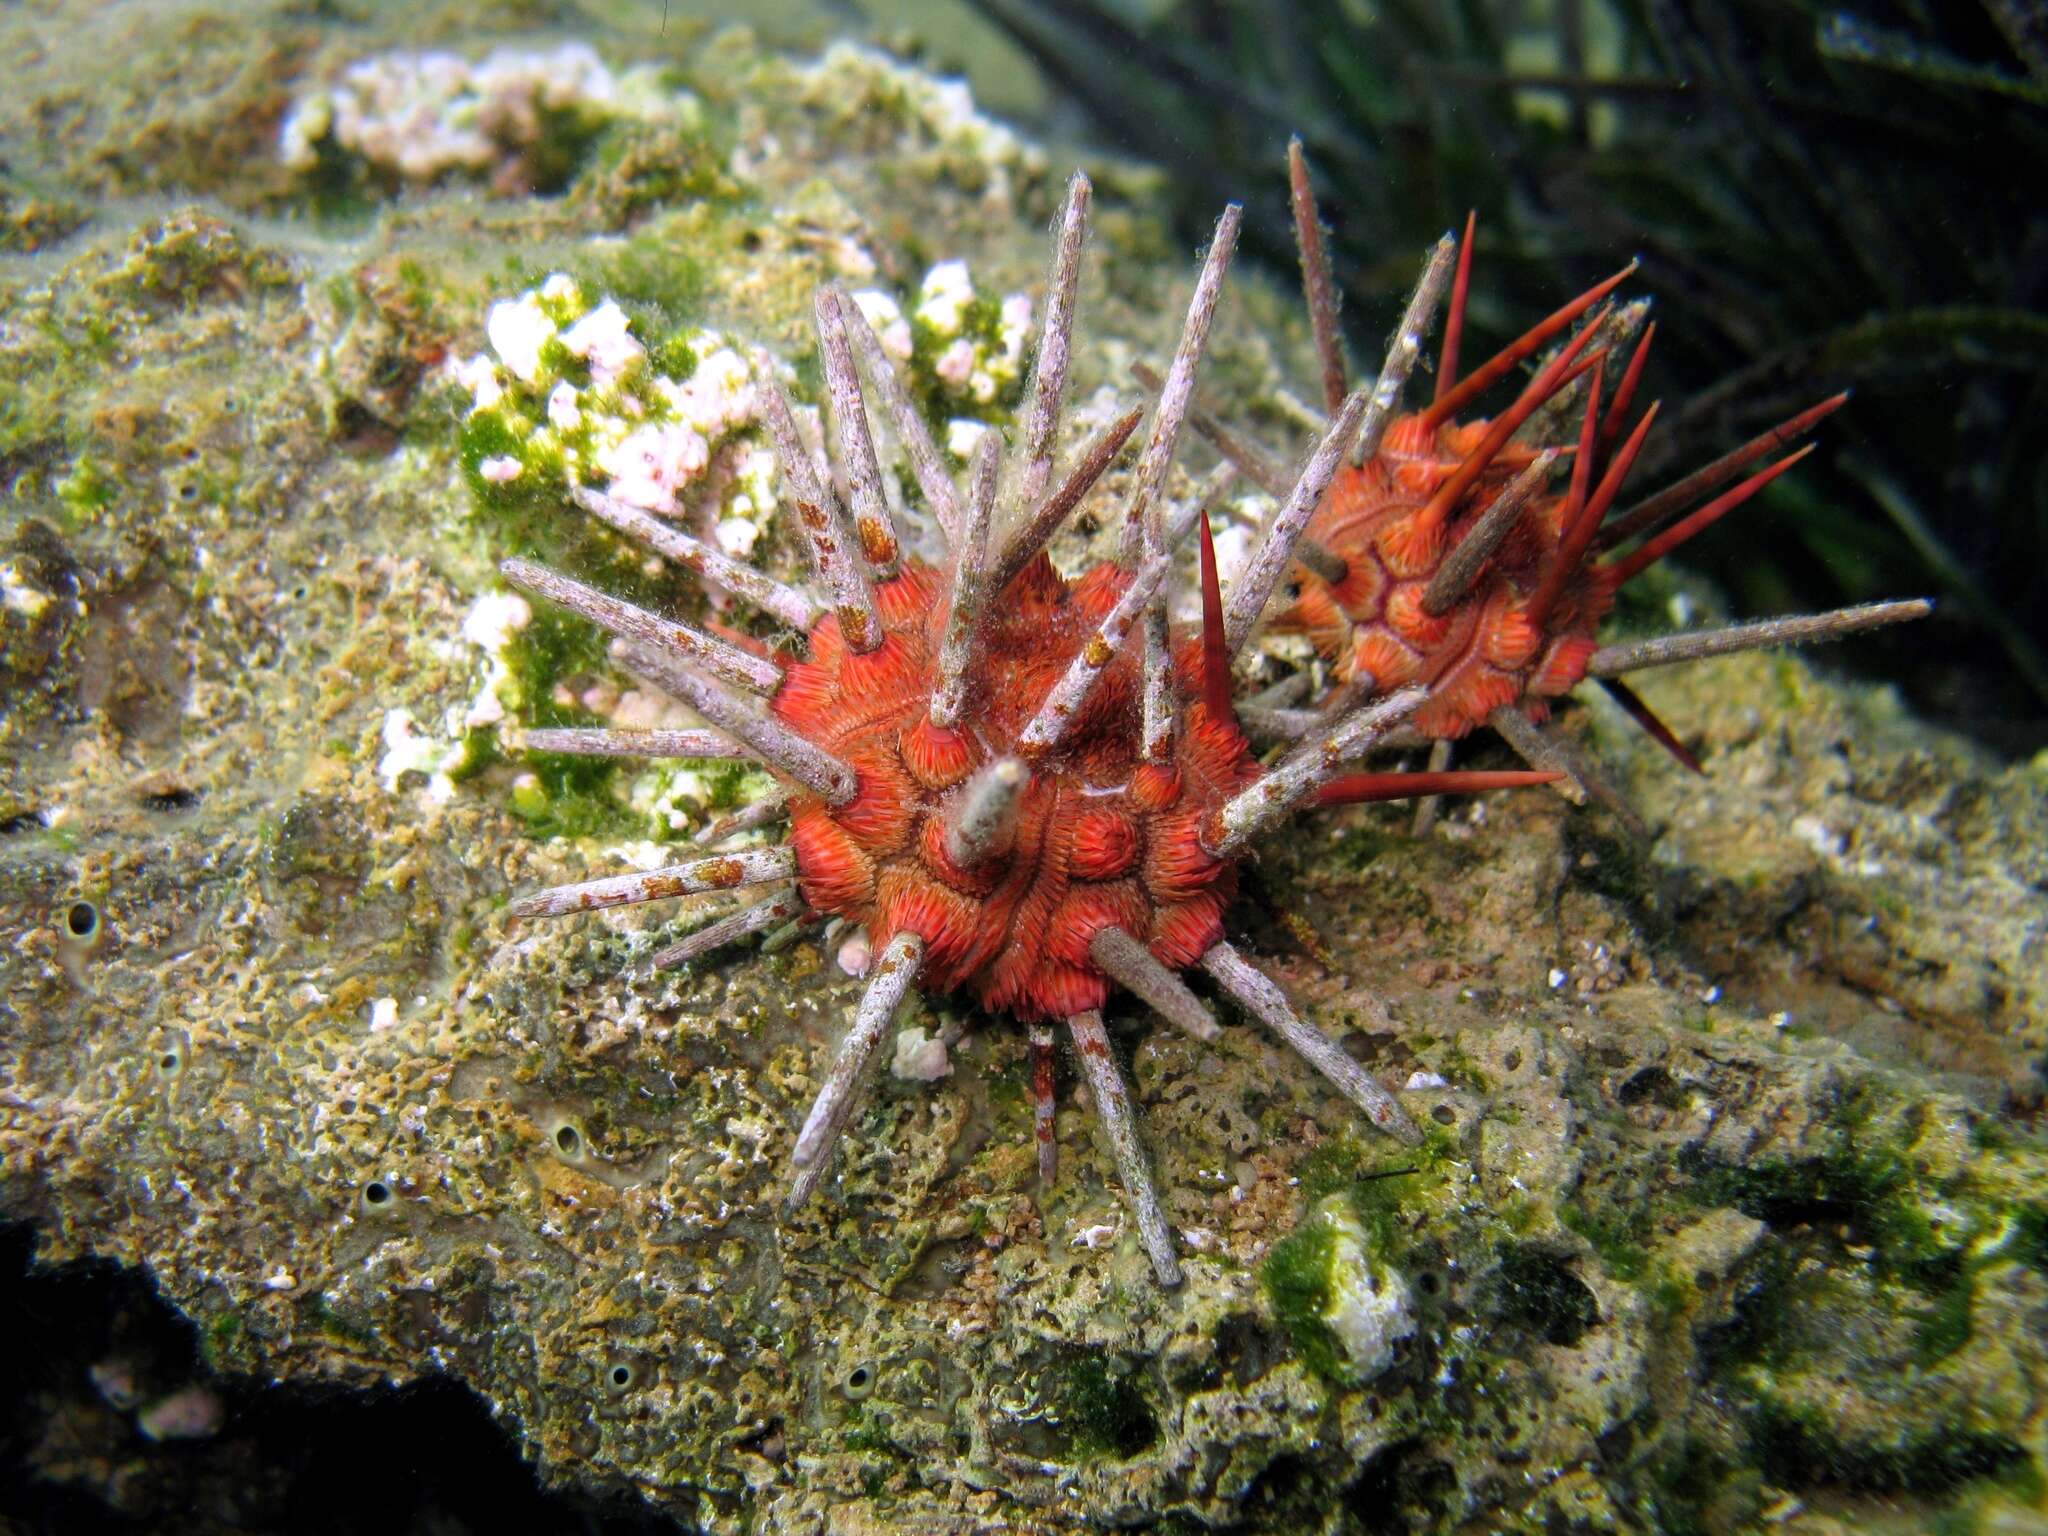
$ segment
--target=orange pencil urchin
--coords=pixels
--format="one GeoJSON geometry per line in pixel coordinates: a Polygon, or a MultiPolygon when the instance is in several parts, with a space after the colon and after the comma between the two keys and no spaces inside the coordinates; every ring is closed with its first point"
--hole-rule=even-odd
{"type": "MultiPolygon", "coordinates": [[[[1825,640],[1930,613],[1924,600],[1893,602],[1607,647],[1596,634],[1621,585],[1751,498],[1813,450],[1808,444],[1753,470],[1776,450],[1795,443],[1848,399],[1827,398],[1629,510],[1610,517],[1659,410],[1655,403],[1629,421],[1655,327],[1647,326],[1624,365],[1592,347],[1607,311],[1599,308],[1634,269],[1633,264],[1565,304],[1464,379],[1457,374],[1475,224],[1469,218],[1457,257],[1432,404],[1404,415],[1397,409],[1401,379],[1415,360],[1450,267],[1450,236],[1435,251],[1401,328],[1378,391],[1351,453],[1307,523],[1304,544],[1316,553],[1294,570],[1298,596],[1274,627],[1307,635],[1332,665],[1349,698],[1417,685],[1430,693],[1409,726],[1439,744],[1433,767],[1448,762],[1448,743],[1490,723],[1531,762],[1568,768],[1566,776],[1611,802],[1614,793],[1541,727],[1551,701],[1592,676],[1675,758],[1697,772],[1700,764],[1622,679],[1631,670],[1732,651],[1825,640]],[[1520,440],[1532,417],[1582,377],[1585,401],[1574,440],[1553,445],[1520,440]],[[1459,421],[1461,413],[1553,341],[1558,346],[1498,417],[1459,421]],[[1637,538],[1635,549],[1594,559],[1637,538]]],[[[1299,140],[1290,146],[1290,176],[1304,284],[1329,412],[1342,410],[1346,378],[1335,321],[1336,302],[1299,140]]],[[[1212,425],[1216,445],[1253,475],[1271,481],[1264,459],[1212,425]]],[[[1312,726],[1315,714],[1284,710],[1261,721],[1282,737],[1312,726]]]]}
{"type": "MultiPolygon", "coordinates": [[[[816,318],[843,497],[816,469],[765,358],[757,362],[764,415],[812,565],[811,591],[789,586],[674,535],[656,519],[584,492],[578,499],[611,523],[805,634],[807,655],[790,662],[642,610],[526,562],[507,562],[507,578],[610,629],[628,666],[694,708],[712,727],[711,750],[758,760],[786,784],[789,842],[541,892],[515,903],[515,916],[562,913],[714,890],[763,887],[763,900],[663,951],[656,964],[679,964],[806,911],[863,925],[876,957],[862,1002],[793,1148],[792,1206],[815,1191],[852,1109],[863,1072],[911,989],[960,995],[1029,1029],[1041,1176],[1052,1179],[1053,1024],[1064,1023],[1104,1128],[1144,1247],[1162,1284],[1178,1282],[1179,1264],[1099,1011],[1116,985],[1197,1038],[1215,1039],[1221,1027],[1182,977],[1195,966],[1299,1052],[1384,1131],[1411,1142],[1420,1135],[1394,1097],[1311,1024],[1223,936],[1238,865],[1260,833],[1316,805],[1543,783],[1557,773],[1353,775],[1348,766],[1427,702],[1419,688],[1329,714],[1306,740],[1263,768],[1250,754],[1231,693],[1231,663],[1289,565],[1302,524],[1323,499],[1372,400],[1360,393],[1338,411],[1225,604],[1219,591],[1206,505],[1235,475],[1225,464],[1202,496],[1175,503],[1167,477],[1237,233],[1239,210],[1226,209],[1202,268],[1125,507],[1122,558],[1064,578],[1044,546],[1137,427],[1136,411],[1104,430],[1058,478],[1053,469],[1090,189],[1075,177],[1058,233],[1030,392],[1007,466],[999,432],[984,434],[963,487],[956,485],[860,311],[831,287],[817,295],[816,318]],[[903,555],[867,423],[861,369],[895,427],[926,508],[951,548],[944,571],[903,555]],[[1168,587],[1181,541],[1200,529],[1200,632],[1175,637],[1168,623],[1168,587]]],[[[602,731],[533,732],[530,743],[551,751],[660,754],[706,747],[705,734],[602,731]]]]}

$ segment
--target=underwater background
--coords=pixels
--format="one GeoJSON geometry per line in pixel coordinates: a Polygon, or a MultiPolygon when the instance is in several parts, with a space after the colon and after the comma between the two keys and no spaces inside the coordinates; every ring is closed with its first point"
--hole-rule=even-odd
{"type": "Polygon", "coordinates": [[[2048,1531],[2048,1152],[2038,1136],[2048,1031],[2048,336],[2048,21],[2021,0],[1814,6],[1783,0],[1462,0],[1462,4],[704,0],[20,0],[0,19],[0,1095],[0,1530],[405,1531],[2048,1531]],[[1248,208],[1202,398],[1281,452],[1316,379],[1284,188],[1290,134],[1313,165],[1354,361],[1375,361],[1432,241],[1478,212],[1467,356],[1481,357],[1633,254],[1660,330],[1641,396],[1668,402],[1641,473],[1658,484],[1841,388],[1813,457],[1694,545],[1617,621],[1627,633],[1926,595],[1935,617],[1812,653],[1729,655],[1642,684],[1708,772],[1686,776],[1604,702],[1567,715],[1650,827],[1545,793],[1451,804],[1424,835],[1403,806],[1333,812],[1249,867],[1233,930],[1429,1131],[1420,1150],[1377,1139],[1342,1098],[1245,1028],[1203,1051],[1128,1005],[1110,1018],[1190,1276],[1162,1294],[1123,1222],[1110,1162],[1075,1111],[1056,1189],[1034,1184],[1022,1033],[941,998],[912,1005],[826,1210],[780,1218],[789,1135],[861,988],[813,939],[654,976],[641,963],[712,907],[519,926],[506,904],[536,886],[663,860],[768,791],[759,771],[525,753],[519,732],[627,719],[635,704],[590,625],[513,602],[496,562],[533,555],[678,613],[702,596],[575,510],[533,430],[569,365],[497,315],[547,313],[550,338],[613,300],[707,452],[682,473],[728,547],[794,560],[725,360],[767,345],[814,401],[810,292],[832,278],[896,305],[915,401],[938,429],[1010,424],[1027,371],[1017,316],[1043,297],[1045,235],[1075,165],[1097,186],[1074,394],[1110,412],[1135,360],[1164,364],[1218,208],[1248,208]]]}

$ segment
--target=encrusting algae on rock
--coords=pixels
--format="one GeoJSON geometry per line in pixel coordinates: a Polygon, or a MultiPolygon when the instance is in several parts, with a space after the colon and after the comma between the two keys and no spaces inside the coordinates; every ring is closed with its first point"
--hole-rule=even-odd
{"type": "MultiPolygon", "coordinates": [[[[1447,810],[1425,838],[1366,808],[1264,851],[1231,921],[1346,1056],[1400,1092],[1426,1140],[1414,1150],[1377,1136],[1267,1036],[1235,1026],[1203,1045],[1112,1000],[1105,1016],[1187,1281],[1160,1290],[1087,1115],[1059,1106],[1060,1179],[1037,1181],[1030,1039],[938,998],[904,1003],[908,1075],[882,1074],[839,1145],[834,1199],[782,1216],[792,1142],[861,989],[809,946],[653,975],[642,966],[737,898],[515,928],[509,899],[674,852],[710,807],[655,830],[616,776],[510,754],[515,727],[702,730],[696,721],[608,714],[634,688],[591,629],[493,583],[498,558],[570,559],[574,578],[704,627],[730,618],[583,509],[472,510],[461,434],[477,393],[446,383],[448,360],[491,355],[490,309],[569,274],[585,314],[615,300],[654,372],[690,379],[662,344],[706,333],[797,361],[819,282],[884,293],[910,317],[927,272],[965,259],[982,295],[1041,293],[1044,229],[1060,196],[1030,146],[931,119],[932,82],[867,53],[794,65],[733,39],[696,48],[681,84],[702,99],[724,190],[654,193],[599,141],[555,200],[428,191],[311,251],[204,212],[84,233],[1,277],[9,516],[0,555],[26,598],[6,609],[0,906],[10,939],[0,1000],[0,1198],[55,1258],[91,1253],[142,1266],[195,1323],[236,1437],[242,1377],[369,1386],[438,1372],[474,1386],[552,1481],[634,1493],[705,1529],[811,1531],[830,1523],[1069,1530],[1172,1521],[1250,1529],[1740,1529],[1768,1510],[1790,1532],[1949,1517],[1965,1528],[2019,1518],[2042,1456],[2043,1153],[1996,1105],[2035,1092],[2029,935],[2044,920],[2033,850],[2048,845],[2040,767],[2003,767],[1785,656],[1722,656],[1641,685],[1709,771],[1683,784],[1597,700],[1559,723],[1598,737],[1657,841],[1636,845],[1605,810],[1527,794],[1447,810]],[[379,774],[391,709],[444,750],[494,697],[504,740],[438,793],[426,765],[379,774]]],[[[1120,417],[1093,399],[1133,355],[1166,365],[1192,278],[1143,228],[1144,184],[1104,170],[1062,459],[1120,417]]],[[[1247,281],[1218,310],[1208,406],[1230,421],[1316,360],[1291,338],[1283,299],[1247,281]]],[[[1063,569],[1101,559],[1134,474],[1113,464],[1055,547],[1063,569]]],[[[992,403],[919,404],[936,438],[956,415],[1015,431],[1030,350],[992,403]]],[[[802,579],[785,498],[747,556],[785,585],[802,579]]],[[[306,90],[403,41],[366,30],[304,70],[306,90]]],[[[751,424],[710,450],[709,489],[723,455],[775,451],[751,424]]],[[[806,430],[804,368],[775,374],[806,430]]],[[[299,86],[267,82],[272,135],[299,86]]],[[[660,518],[723,553],[696,513],[660,518]]]]}

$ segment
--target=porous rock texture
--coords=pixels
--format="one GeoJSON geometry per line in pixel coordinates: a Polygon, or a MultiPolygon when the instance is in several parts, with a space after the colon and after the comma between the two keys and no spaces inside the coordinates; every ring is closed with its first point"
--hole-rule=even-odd
{"type": "MultiPolygon", "coordinates": [[[[0,568],[0,1211],[32,1224],[47,1259],[97,1254],[143,1268],[190,1319],[221,1376],[374,1387],[440,1373],[473,1386],[553,1482],[636,1494],[707,1530],[1738,1530],[1766,1516],[1789,1532],[2022,1519],[2048,1446],[2048,1159],[2033,1136],[2048,968],[2048,765],[2003,765],[1795,659],[1749,656],[1646,677],[1642,691],[1696,745],[1709,776],[1689,779],[1600,707],[1575,714],[1656,829],[1645,847],[1605,814],[1539,791],[1454,808],[1421,840],[1400,808],[1332,814],[1252,864],[1229,926],[1430,1128],[1420,1152],[1385,1141],[1247,1019],[1205,1049],[1131,1007],[1111,1008],[1188,1282],[1156,1288],[1081,1106],[1062,1109],[1059,1186],[1035,1184],[1022,1031],[939,1001],[900,1021],[948,1042],[952,1072],[932,1083],[883,1078],[816,1206],[783,1220],[788,1148],[859,988],[814,941],[649,979],[637,962],[700,918],[668,909],[515,927],[508,894],[612,868],[645,837],[598,784],[570,816],[502,759],[439,788],[393,753],[391,710],[432,723],[473,695],[479,660],[458,635],[516,529],[471,505],[444,358],[478,351],[486,308],[553,264],[641,294],[647,309],[797,352],[811,285],[832,275],[907,292],[934,261],[966,256],[995,293],[1034,288],[1063,168],[1009,135],[935,111],[927,78],[864,53],[792,62],[740,35],[590,40],[663,63],[706,110],[597,137],[548,200],[489,185],[306,187],[264,157],[293,90],[399,42],[397,23],[320,33],[179,4],[117,13],[142,41],[89,90],[28,52],[6,131],[69,100],[68,128],[8,192],[15,258],[0,273],[0,568]],[[159,97],[140,88],[149,58],[206,37],[208,67],[159,97]]],[[[1084,292],[1083,393],[1169,346],[1193,265],[1150,215],[1144,175],[1097,165],[1103,237],[1084,292]]],[[[1272,388],[1310,375],[1286,293],[1239,276],[1204,399],[1281,439],[1272,388]]],[[[567,641],[522,654],[528,700],[599,663],[567,641]]],[[[418,7],[446,45],[482,54],[458,7],[418,7]]]]}

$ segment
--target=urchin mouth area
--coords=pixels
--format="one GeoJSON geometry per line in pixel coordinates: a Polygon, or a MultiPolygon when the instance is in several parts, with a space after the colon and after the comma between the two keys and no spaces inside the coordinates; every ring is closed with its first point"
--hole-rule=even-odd
{"type": "Polygon", "coordinates": [[[530,894],[515,916],[585,911],[671,897],[746,890],[750,903],[655,955],[656,967],[695,961],[723,944],[829,915],[864,925],[878,958],[793,1149],[792,1210],[821,1187],[879,1043],[915,991],[959,991],[1028,1027],[1040,1173],[1053,1179],[1054,1029],[1063,1022],[1149,1261],[1162,1285],[1179,1282],[1179,1259],[1099,1010],[1114,985],[1204,1042],[1222,1027],[1182,978],[1195,965],[1390,1136],[1421,1138],[1396,1099],[1315,1028],[1222,935],[1237,864],[1265,832],[1313,807],[1590,778],[1593,772],[1532,720],[1546,694],[1672,659],[1832,635],[1926,612],[1924,603],[1663,643],[1601,648],[1590,634],[1614,588],[1791,467],[1795,453],[1694,506],[1840,402],[1827,402],[1612,522],[1605,520],[1655,409],[1622,438],[1642,346],[1603,411],[1606,310],[1569,335],[1501,418],[1460,426],[1454,413],[1604,301],[1628,270],[1574,300],[1463,381],[1454,381],[1471,247],[1446,236],[1432,252],[1376,379],[1348,394],[1300,145],[1290,163],[1329,420],[1290,484],[1192,408],[1194,383],[1239,227],[1234,205],[1218,220],[1124,500],[1120,560],[1064,581],[1044,547],[1133,435],[1142,413],[1129,411],[1085,443],[1062,473],[1054,468],[1091,188],[1076,175],[1060,222],[1018,442],[985,430],[959,485],[859,307],[828,286],[815,303],[835,473],[821,474],[766,354],[756,354],[757,398],[812,576],[796,588],[695,543],[638,509],[580,496],[595,515],[805,636],[808,654],[794,660],[690,628],[519,561],[505,577],[613,632],[620,662],[703,717],[707,732],[550,732],[549,750],[750,757],[786,785],[746,827],[789,816],[789,842],[530,894]],[[1386,654],[1416,657],[1411,677],[1357,647],[1350,679],[1315,708],[1237,704],[1231,668],[1287,581],[1321,596],[1333,629],[1386,638],[1386,654]],[[1458,774],[1439,752],[1427,774],[1362,772],[1360,759],[1401,735],[1452,735],[1485,720],[1533,760],[1531,773],[1458,774]],[[944,573],[904,558],[869,421],[863,370],[951,556],[944,573]],[[1210,542],[1210,515],[1242,465],[1276,497],[1225,600],[1210,542]],[[1344,548],[1325,510],[1347,486],[1398,470],[1417,482],[1399,517],[1372,525],[1370,547],[1344,548]],[[1448,285],[1452,298],[1437,398],[1425,411],[1403,416],[1400,397],[1448,285]],[[1174,645],[1167,597],[1182,541],[1200,529],[1201,632],[1174,645]],[[1578,440],[1568,453],[1517,444],[1515,431],[1574,387],[1587,393],[1578,440]],[[1188,420],[1226,456],[1197,495],[1176,499],[1168,472],[1188,420]],[[1351,614],[1331,595],[1374,560],[1371,615],[1351,614]],[[1264,767],[1248,753],[1239,715],[1284,744],[1264,767]],[[1589,554],[1626,535],[1644,539],[1631,553],[1588,565],[1589,554]],[[1568,458],[1572,477],[1561,493],[1549,481],[1568,458]]]}

